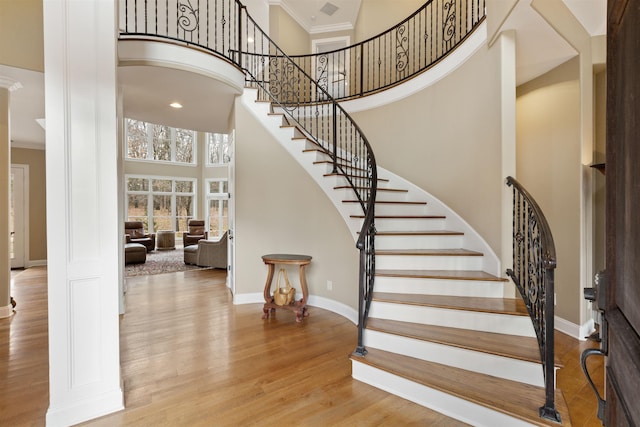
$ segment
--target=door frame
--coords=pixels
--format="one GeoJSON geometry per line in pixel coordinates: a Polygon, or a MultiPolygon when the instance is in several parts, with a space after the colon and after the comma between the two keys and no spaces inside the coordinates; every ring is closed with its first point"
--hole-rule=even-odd
{"type": "MultiPolygon", "coordinates": [[[[22,233],[18,233],[14,234],[14,249],[15,247],[15,236],[21,237],[22,241],[22,260],[21,265],[16,265],[11,259],[11,268],[22,268],[30,266],[29,251],[29,164],[15,164],[11,163],[11,174],[13,175],[14,168],[22,171],[22,187],[23,187],[21,196],[22,202],[20,208],[21,212],[15,208],[15,199],[11,201],[14,205],[14,212],[19,212],[16,216],[21,218],[20,222],[22,226],[22,233]]],[[[13,199],[13,190],[12,188],[10,197],[13,199]]],[[[14,218],[14,232],[16,222],[14,218]]]]}

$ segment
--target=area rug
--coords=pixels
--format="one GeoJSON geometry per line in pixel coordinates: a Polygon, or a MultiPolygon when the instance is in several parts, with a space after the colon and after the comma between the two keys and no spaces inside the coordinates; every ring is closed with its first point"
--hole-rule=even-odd
{"type": "Polygon", "coordinates": [[[146,262],[139,264],[131,264],[125,265],[125,277],[131,277],[135,276],[159,274],[183,271],[192,270],[203,269],[203,267],[185,264],[184,259],[183,248],[179,247],[174,250],[165,250],[163,251],[155,250],[147,254],[146,262]]]}

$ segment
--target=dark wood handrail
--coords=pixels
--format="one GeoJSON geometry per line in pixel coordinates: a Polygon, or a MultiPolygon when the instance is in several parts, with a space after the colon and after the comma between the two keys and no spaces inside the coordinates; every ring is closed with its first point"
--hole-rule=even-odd
{"type": "Polygon", "coordinates": [[[526,306],[532,321],[538,342],[542,361],[545,385],[545,404],[540,409],[540,417],[560,423],[561,417],[555,406],[555,380],[554,309],[555,298],[554,283],[554,274],[557,263],[554,241],[548,222],[536,201],[522,185],[512,177],[507,177],[506,184],[513,187],[513,268],[506,271],[507,275],[513,280],[526,306]]]}

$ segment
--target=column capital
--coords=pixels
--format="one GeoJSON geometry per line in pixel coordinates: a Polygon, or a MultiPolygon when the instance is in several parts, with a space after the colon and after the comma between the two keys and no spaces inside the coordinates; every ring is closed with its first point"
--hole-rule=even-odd
{"type": "Polygon", "coordinates": [[[4,88],[11,92],[16,90],[22,88],[22,84],[19,82],[11,78],[4,76],[0,75],[0,88],[4,88]]]}

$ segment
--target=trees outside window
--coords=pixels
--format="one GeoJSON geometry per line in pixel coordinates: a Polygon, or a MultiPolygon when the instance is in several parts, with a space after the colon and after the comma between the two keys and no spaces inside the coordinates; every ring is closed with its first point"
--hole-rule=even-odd
{"type": "Polygon", "coordinates": [[[228,179],[212,179],[207,181],[207,205],[208,203],[207,219],[209,227],[209,237],[221,237],[228,228],[229,223],[228,218],[228,201],[229,197],[228,188],[228,179]]]}
{"type": "Polygon", "coordinates": [[[125,177],[127,184],[127,212],[128,220],[141,220],[149,232],[156,232],[160,230],[171,230],[176,232],[179,238],[182,232],[187,230],[187,221],[194,216],[196,204],[196,180],[191,178],[164,178],[148,176],[138,176],[129,175],[125,177]]]}
{"type": "Polygon", "coordinates": [[[229,163],[231,158],[231,147],[228,134],[206,133],[207,160],[206,165],[209,166],[221,165],[229,163]]]}
{"type": "Polygon", "coordinates": [[[195,148],[197,141],[197,133],[192,130],[173,128],[168,126],[149,123],[137,120],[125,118],[126,139],[126,155],[128,160],[139,160],[163,162],[171,162],[191,164],[196,164],[195,148]]]}

